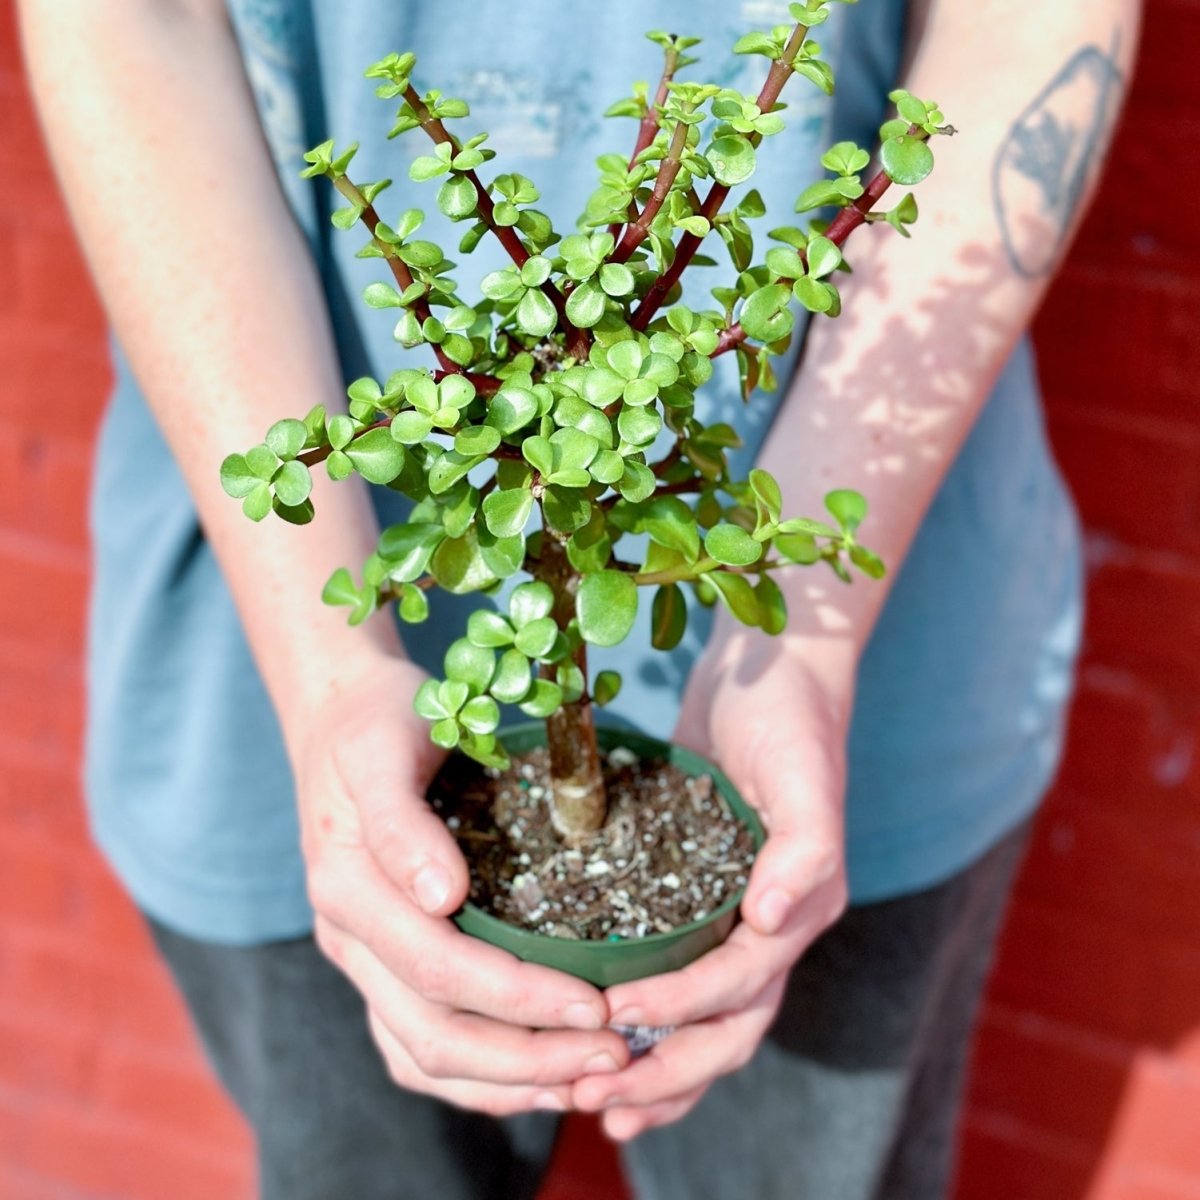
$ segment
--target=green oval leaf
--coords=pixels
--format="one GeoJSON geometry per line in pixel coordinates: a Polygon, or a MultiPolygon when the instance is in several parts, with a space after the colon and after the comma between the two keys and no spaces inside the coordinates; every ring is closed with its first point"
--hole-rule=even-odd
{"type": "Polygon", "coordinates": [[[406,445],[416,444],[424,440],[432,432],[433,422],[429,416],[415,410],[406,410],[399,413],[393,418],[390,428],[391,435],[396,441],[406,445]]]}
{"type": "Polygon", "coordinates": [[[886,173],[894,182],[906,186],[917,185],[929,175],[934,165],[934,155],[925,141],[907,134],[886,139],[881,145],[880,154],[881,163],[886,173]]]}
{"type": "Polygon", "coordinates": [[[472,457],[488,455],[500,445],[501,434],[494,426],[469,426],[460,430],[455,436],[455,450],[464,455],[472,457]]]}
{"type": "Polygon", "coordinates": [[[534,503],[532,492],[527,488],[493,491],[483,501],[484,520],[490,532],[498,537],[511,537],[523,531],[527,525],[534,503]]]}
{"type": "Polygon", "coordinates": [[[440,695],[440,685],[438,681],[431,679],[427,679],[420,686],[415,694],[413,703],[415,711],[426,720],[434,721],[439,720],[451,715],[447,708],[442,702],[440,695]]]}
{"type": "Polygon", "coordinates": [[[525,698],[529,691],[532,679],[531,666],[529,661],[518,649],[509,649],[501,655],[489,688],[491,694],[502,703],[516,704],[525,698]]]}
{"type": "Polygon", "coordinates": [[[604,292],[613,297],[621,297],[631,294],[635,288],[635,279],[632,271],[624,264],[608,263],[601,267],[599,274],[599,283],[604,292]]]}
{"type": "Polygon", "coordinates": [[[596,675],[592,688],[592,698],[594,703],[601,706],[606,705],[616,698],[621,688],[622,678],[618,672],[611,670],[603,670],[596,675]]]}
{"type": "Polygon", "coordinates": [[[485,526],[481,528],[476,526],[482,559],[486,567],[498,578],[508,578],[522,568],[526,552],[526,540],[523,534],[499,538],[492,534],[485,526]]]}
{"type": "Polygon", "coordinates": [[[532,717],[544,719],[553,714],[562,705],[562,690],[559,685],[549,680],[539,678],[534,680],[528,696],[519,706],[522,712],[532,717]]]}
{"type": "Polygon", "coordinates": [[[662,427],[662,417],[655,407],[624,407],[617,418],[618,431],[623,439],[631,445],[640,446],[648,444],[656,438],[662,427]]]}
{"type": "Polygon", "coordinates": [[[430,561],[430,569],[440,586],[455,594],[464,594],[482,589],[496,582],[497,577],[485,562],[474,525],[461,538],[446,538],[439,544],[430,561]]]}
{"type": "Polygon", "coordinates": [[[443,529],[436,525],[425,523],[411,523],[391,526],[384,530],[379,539],[379,554],[387,562],[389,577],[397,581],[411,582],[424,572],[435,549],[445,536],[443,529]]]}
{"type": "Polygon", "coordinates": [[[360,475],[369,482],[377,484],[387,484],[399,475],[405,464],[405,450],[392,437],[389,429],[377,428],[368,431],[357,438],[346,447],[345,452],[360,475]]]}
{"type": "Polygon", "coordinates": [[[268,482],[273,478],[280,465],[280,460],[271,449],[264,444],[259,444],[250,448],[244,456],[244,460],[249,470],[259,481],[268,482]]]}
{"type": "Polygon", "coordinates": [[[835,243],[823,236],[816,236],[810,241],[807,252],[808,264],[808,274],[816,279],[823,278],[836,269],[842,260],[841,252],[835,243]]]}
{"type": "Polygon", "coordinates": [[[626,381],[624,377],[613,370],[601,367],[587,368],[582,390],[584,398],[587,402],[597,408],[605,407],[622,396],[626,381]]]}
{"type": "Polygon", "coordinates": [[[686,629],[687,617],[686,600],[678,584],[673,583],[658,587],[652,606],[651,633],[652,645],[658,650],[669,651],[678,645],[686,629]]]}
{"type": "Polygon", "coordinates": [[[886,566],[876,554],[865,547],[856,544],[850,546],[848,551],[850,559],[856,567],[870,578],[877,579],[883,578],[886,574],[886,566]]]}
{"type": "Polygon", "coordinates": [[[726,186],[735,186],[750,178],[755,169],[755,151],[748,139],[740,135],[732,134],[715,139],[707,150],[706,157],[717,182],[726,186]]]}
{"type": "Polygon", "coordinates": [[[518,629],[515,638],[515,647],[531,659],[542,659],[553,649],[558,633],[558,628],[552,617],[547,616],[527,622],[518,629]]]}
{"type": "Polygon", "coordinates": [[[470,614],[467,624],[467,637],[474,644],[481,647],[494,648],[512,645],[514,632],[510,624],[501,614],[490,609],[478,609],[470,614]]]}
{"type": "Polygon", "coordinates": [[[460,728],[457,721],[452,717],[435,722],[430,731],[430,737],[433,742],[440,747],[447,750],[454,749],[458,744],[461,734],[460,728]]]}
{"type": "Polygon", "coordinates": [[[629,339],[617,343],[608,349],[607,358],[610,368],[623,379],[628,381],[638,377],[645,355],[641,345],[635,340],[629,339]]]}
{"type": "Polygon", "coordinates": [[[359,602],[359,591],[347,569],[343,567],[336,570],[325,584],[321,597],[323,603],[330,606],[355,605],[359,602]]]}
{"type": "Polygon", "coordinates": [[[468,701],[459,714],[459,720],[464,728],[475,734],[490,734],[499,726],[500,715],[498,706],[491,697],[479,695],[468,701]]]}
{"type": "Polygon", "coordinates": [[[429,616],[429,602],[425,591],[409,583],[402,585],[401,595],[397,607],[401,619],[407,623],[414,624],[424,622],[429,616]]]}
{"type": "Polygon", "coordinates": [[[648,466],[630,459],[626,461],[624,474],[617,484],[617,489],[624,499],[632,503],[638,503],[652,495],[657,485],[657,478],[648,466]]]}
{"type": "Polygon", "coordinates": [[[547,584],[535,581],[519,585],[513,591],[509,601],[509,611],[513,624],[518,628],[537,620],[547,617],[552,613],[554,605],[554,593],[547,584]]]}
{"type": "Polygon", "coordinates": [[[637,586],[629,575],[619,571],[606,570],[585,575],[580,583],[576,598],[576,609],[581,636],[587,641],[598,646],[613,646],[624,640],[630,631],[636,618],[638,603],[637,586]]]}
{"type": "Polygon", "coordinates": [[[493,397],[489,405],[485,423],[497,429],[503,435],[509,435],[518,431],[537,415],[538,403],[533,393],[523,388],[506,387],[493,397]]]}
{"type": "Polygon", "coordinates": [[[551,270],[550,260],[540,254],[529,257],[519,269],[520,280],[526,287],[537,288],[549,278],[551,270]]]}
{"type": "Polygon", "coordinates": [[[545,337],[554,330],[557,319],[553,304],[541,290],[531,288],[527,290],[516,310],[516,320],[519,327],[525,333],[538,338],[545,337]]]}
{"type": "Polygon", "coordinates": [[[453,176],[444,182],[439,190],[436,202],[440,211],[453,221],[461,220],[473,214],[476,210],[478,199],[475,188],[471,181],[463,176],[453,176]]]}
{"type": "Polygon", "coordinates": [[[790,333],[795,322],[789,307],[792,289],[785,284],[778,283],[761,287],[748,298],[740,310],[739,319],[748,336],[757,341],[768,343],[779,340],[790,333]]]}
{"type": "Polygon", "coordinates": [[[486,690],[491,681],[495,667],[495,655],[493,650],[476,644],[467,637],[456,639],[448,648],[444,657],[444,668],[447,678],[467,685],[473,696],[486,690]]]}
{"type": "Polygon", "coordinates": [[[745,576],[723,571],[713,571],[701,577],[710,583],[733,616],[747,626],[757,626],[760,621],[760,611],[758,601],[753,588],[745,576]]]}
{"type": "Polygon", "coordinates": [[[700,552],[700,536],[695,515],[686,503],[677,496],[660,496],[649,503],[637,527],[639,532],[644,532],[657,544],[680,552],[690,562],[695,562],[700,552]]]}
{"type": "Polygon", "coordinates": [[[269,448],[281,459],[286,461],[294,458],[301,451],[308,437],[308,431],[303,422],[293,418],[286,418],[274,423],[267,432],[265,441],[269,448]]]}
{"type": "Polygon", "coordinates": [[[859,527],[867,512],[867,504],[865,498],[858,492],[846,489],[838,489],[828,493],[825,498],[825,506],[846,532],[852,532],[859,527]]]}
{"type": "Polygon", "coordinates": [[[749,474],[749,482],[756,498],[770,522],[778,522],[781,516],[783,500],[779,484],[770,473],[760,468],[753,468],[749,474]]]}
{"type": "Polygon", "coordinates": [[[221,485],[227,494],[234,498],[243,499],[256,489],[262,481],[250,468],[242,454],[231,454],[225,458],[221,465],[220,472],[221,485]]]}
{"type": "Polygon", "coordinates": [[[586,682],[583,671],[572,661],[561,662],[555,670],[555,681],[562,690],[564,703],[571,704],[581,699],[586,688],[586,682]]]}
{"type": "Polygon", "coordinates": [[[762,556],[763,548],[745,529],[733,524],[722,522],[713,527],[706,535],[704,543],[707,554],[721,564],[729,566],[746,566],[755,562],[762,556]]]}
{"type": "Polygon", "coordinates": [[[594,282],[590,280],[576,287],[571,293],[566,302],[567,317],[579,328],[590,328],[598,324],[604,315],[606,308],[606,297],[604,291],[594,282]]]}
{"type": "Polygon", "coordinates": [[[764,572],[753,590],[758,603],[760,619],[760,627],[771,636],[776,636],[785,629],[787,621],[787,611],[786,602],[782,592],[773,579],[764,572]]]}
{"type": "Polygon", "coordinates": [[[273,486],[280,503],[289,507],[296,507],[301,505],[307,500],[312,488],[312,479],[308,467],[303,463],[293,460],[284,464],[277,473],[273,481],[273,486]]]}

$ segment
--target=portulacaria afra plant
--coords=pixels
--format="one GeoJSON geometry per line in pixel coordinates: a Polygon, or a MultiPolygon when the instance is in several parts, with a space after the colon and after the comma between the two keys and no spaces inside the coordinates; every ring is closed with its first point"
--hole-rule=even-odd
{"type": "Polygon", "coordinates": [[[334,481],[352,475],[397,490],[415,502],[407,521],[384,530],[358,581],[344,568],[328,580],[324,600],[351,608],[351,623],[394,603],[406,623],[425,620],[430,589],[491,594],[514,576],[525,577],[500,609],[483,601],[444,658],[445,679],[426,681],[415,699],[436,743],[497,766],[507,759],[496,733],[504,704],[547,722],[557,829],[577,841],[602,826],[606,809],[592,711],[621,687],[616,672],[587,673],[587,647],[616,645],[629,636],[643,591],[651,594],[653,646],[668,651],[681,640],[688,617],[687,588],[701,604],[723,603],[739,621],[777,635],[788,619],[775,572],[790,566],[823,563],[848,582],[852,567],[877,578],[884,566],[856,537],[867,506],[855,491],[831,491],[824,519],[784,518],[780,487],[763,469],[732,479],[726,454],[739,440],[730,425],[699,422],[693,404],[720,355],[736,354],[746,395],[775,385],[770,359],[789,347],[797,307],[836,318],[846,237],[863,222],[887,221],[905,236],[918,211],[911,192],[890,208],[880,204],[892,184],[916,185],[932,170],[931,135],[950,132],[938,107],[899,90],[890,95],[899,113],[880,128],[879,170],[867,175],[869,150],[843,141],[821,157],[824,175],[797,198],[804,223],[772,229],[766,252],[756,249],[748,221],[765,213],[759,193],[745,189],[764,142],[785,127],[779,97],[793,77],[831,93],[834,77],[810,31],[829,17],[827,0],[792,3],[792,24],[741,38],[733,52],[766,56],[772,65],[759,95],[677,78],[698,39],[652,33],[666,60],[657,88],[640,87],[608,111],[639,122],[633,151],[600,158],[601,179],[574,234],[559,236],[533,182],[519,174],[478,175],[493,158],[485,133],[457,137],[447,123],[470,116],[466,102],[414,86],[415,56],[393,53],[366,70],[382,99],[401,101],[392,135],[427,135],[433,151],[412,161],[410,179],[437,183],[436,206],[467,227],[458,249],[468,255],[487,235],[497,237],[513,262],[482,279],[480,300],[460,298],[442,247],[419,236],[423,213],[411,208],[387,224],[375,206],[390,181],[354,181],[348,173],[356,146],[338,154],[330,141],[307,153],[307,177],[326,177],[346,203],[332,215],[336,227],[369,235],[359,255],[379,259],[391,276],[366,288],[368,306],[397,309],[396,340],[407,349],[425,348],[435,362],[351,383],[346,413],[321,408],[271,426],[263,443],[225,459],[221,482],[254,521],[272,513],[301,525],[312,519],[311,471],[320,463],[334,481]],[[723,244],[734,270],[702,312],[679,303],[679,278],[705,242],[723,244]],[[637,563],[620,557],[620,542],[628,534],[647,535],[637,563]]]}

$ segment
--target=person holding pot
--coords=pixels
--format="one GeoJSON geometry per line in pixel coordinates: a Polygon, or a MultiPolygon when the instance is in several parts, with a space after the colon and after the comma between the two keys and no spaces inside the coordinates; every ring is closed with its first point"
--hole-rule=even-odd
{"type": "MultiPolygon", "coordinates": [[[[626,662],[619,716],[706,752],[761,811],[769,829],[730,941],[684,970],[601,991],[462,936],[448,918],[468,891],[462,858],[422,797],[439,758],[410,699],[463,621],[454,597],[406,647],[386,621],[354,629],[315,601],[334,568],[363,560],[400,502],[348,481],[320,496],[321,519],[300,537],[281,523],[252,527],[219,490],[217,464],[281,415],[336,400],[348,379],[399,365],[388,322],[353,301],[373,273],[328,227],[328,195],[297,179],[303,150],[331,134],[342,144],[388,118],[359,74],[389,48],[416,50],[422,83],[466,99],[504,168],[533,176],[559,225],[587,200],[596,155],[623,147],[596,114],[657,67],[642,24],[702,35],[710,60],[747,31],[790,20],[783,0],[656,0],[637,6],[353,0],[18,0],[28,66],[57,169],[114,330],[115,387],[98,448],[92,502],[96,570],[91,612],[87,784],[94,834],[150,923],[224,1084],[255,1128],[264,1198],[533,1196],[563,1110],[601,1111],[640,1198],[931,1200],[947,1190],[966,1046],[998,923],[1029,822],[1058,758],[1081,616],[1076,519],[1046,445],[1026,327],[1062,255],[1101,164],[1137,40],[1137,0],[1081,0],[1036,11],[1008,0],[870,0],[835,13],[819,34],[840,83],[834,99],[795,84],[786,95],[788,129],[764,149],[754,181],[778,224],[835,139],[871,144],[894,80],[939,100],[960,131],[921,191],[917,237],[863,230],[842,319],[814,324],[802,362],[791,353],[778,396],[741,404],[726,355],[705,394],[706,420],[730,419],[753,458],[783,480],[788,511],[816,512],[829,486],[855,486],[871,499],[870,540],[890,567],[887,581],[841,589],[810,572],[790,579],[793,620],[782,638],[700,622],[667,661],[626,662]],[[676,1028],[636,1062],[610,1023],[676,1028]]],[[[405,143],[360,154],[369,177],[406,175],[405,143]]],[[[762,58],[731,58],[729,85],[752,91],[762,58]]],[[[489,245],[460,272],[482,275],[502,261],[489,245]]],[[[406,182],[391,202],[429,207],[406,182]]]]}

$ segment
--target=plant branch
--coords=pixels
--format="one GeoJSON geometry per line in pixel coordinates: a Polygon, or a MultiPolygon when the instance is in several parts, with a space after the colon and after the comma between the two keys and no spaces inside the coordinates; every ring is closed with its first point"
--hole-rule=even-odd
{"type": "MultiPolygon", "coordinates": [[[[853,231],[865,222],[873,213],[874,207],[890,187],[893,180],[881,169],[869,182],[862,195],[850,204],[840,210],[823,235],[839,247],[843,245],[853,231]]],[[[735,348],[746,340],[747,335],[739,322],[734,324],[721,331],[717,346],[710,354],[710,358],[715,358],[735,348]]],[[[909,135],[925,141],[929,135],[915,126],[910,126],[909,135]]],[[[807,263],[806,253],[801,250],[800,255],[802,261],[807,263]]]]}
{"type": "MultiPolygon", "coordinates": [[[[641,118],[634,147],[629,159],[629,171],[633,170],[638,156],[653,142],[658,130],[659,113],[665,105],[669,92],[669,86],[676,73],[680,51],[671,47],[665,50],[664,67],[653,102],[648,104],[646,113],[641,118]]],[[[631,199],[628,217],[629,222],[637,221],[637,202],[631,199]]],[[[622,225],[615,223],[609,226],[609,232],[616,242],[621,233],[622,225]]]]}
{"type": "MultiPolygon", "coordinates": [[[[652,319],[696,253],[703,239],[691,233],[685,233],[677,248],[671,265],[656,279],[632,316],[630,323],[636,330],[644,330],[652,319]]],[[[759,111],[765,113],[772,110],[783,88],[794,73],[794,60],[808,33],[808,28],[797,23],[780,58],[773,63],[757,100],[759,111]]],[[[704,201],[699,214],[711,223],[729,194],[730,186],[714,183],[704,201]]],[[[756,147],[761,140],[761,134],[751,133],[748,140],[756,147]]]]}
{"type": "MultiPolygon", "coordinates": [[[[871,180],[861,196],[839,212],[830,224],[823,235],[840,247],[857,227],[864,223],[868,215],[893,182],[884,170],[880,170],[871,180]]],[[[925,140],[929,137],[925,132],[910,126],[909,135],[925,140]]]]}
{"type": "Polygon", "coordinates": [[[682,456],[682,440],[678,438],[664,458],[653,464],[651,469],[655,475],[661,478],[682,456]]]}
{"type": "Polygon", "coordinates": [[[719,570],[734,574],[751,575],[795,565],[801,565],[780,559],[760,562],[743,567],[724,565],[709,556],[701,556],[696,562],[657,572],[635,572],[633,578],[637,586],[650,586],[694,580],[715,570],[719,570]]]}
{"type": "Polygon", "coordinates": [[[733,349],[746,340],[747,335],[740,323],[736,323],[722,330],[719,336],[717,345],[710,354],[709,358],[715,358],[733,349]]]}
{"type": "MultiPolygon", "coordinates": [[[[393,247],[374,236],[380,220],[374,206],[367,202],[361,191],[344,175],[333,180],[335,188],[353,205],[362,209],[361,219],[384,256],[401,291],[413,285],[414,279],[406,264],[399,258],[393,247]]],[[[464,368],[453,362],[438,345],[430,344],[443,370],[451,374],[464,374],[464,368]]],[[[410,305],[416,314],[423,322],[432,315],[427,301],[422,295],[410,305]]]]}
{"type": "MultiPolygon", "coordinates": [[[[698,478],[663,485],[656,487],[653,496],[692,494],[701,492],[705,485],[706,481],[698,478]]],[[[602,509],[608,510],[615,506],[623,498],[618,491],[597,502],[602,509]]]]}
{"type": "MultiPolygon", "coordinates": [[[[328,458],[336,448],[331,445],[325,445],[296,456],[296,460],[309,467],[317,465],[328,458]]],[[[357,431],[353,440],[357,439],[369,431],[380,428],[390,428],[392,417],[385,417],[357,431]]]]}
{"type": "Polygon", "coordinates": [[[627,261],[649,233],[650,225],[661,209],[680,171],[682,155],[687,143],[688,127],[684,122],[678,122],[665,158],[661,161],[655,180],[652,193],[643,210],[633,223],[627,226],[621,241],[609,258],[611,262],[621,263],[627,261]]]}
{"type": "MultiPolygon", "coordinates": [[[[480,219],[498,239],[515,264],[520,267],[532,257],[513,227],[499,225],[494,218],[494,203],[488,191],[473,168],[461,173],[474,186],[480,219]]],[[[573,356],[581,361],[586,358],[590,343],[589,335],[575,326],[566,315],[565,296],[551,280],[546,280],[540,288],[554,306],[562,330],[567,337],[568,347],[573,356]]],[[[404,91],[405,98],[417,116],[422,128],[435,144],[449,144],[456,155],[462,149],[459,141],[448,130],[440,119],[432,115],[411,82],[404,91]]]]}

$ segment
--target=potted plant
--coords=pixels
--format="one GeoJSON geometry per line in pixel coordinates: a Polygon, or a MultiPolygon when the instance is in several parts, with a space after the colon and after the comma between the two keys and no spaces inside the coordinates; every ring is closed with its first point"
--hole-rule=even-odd
{"type": "Polygon", "coordinates": [[[414,182],[438,181],[437,208],[467,228],[459,249],[468,255],[485,235],[498,238],[513,262],[483,278],[479,302],[460,299],[441,246],[417,236],[424,216],[412,208],[388,225],[375,208],[389,181],[353,181],[348,173],[357,146],[338,154],[330,141],[307,153],[305,177],[327,177],[346,203],[331,218],[340,229],[366,228],[362,256],[380,259],[392,276],[365,289],[368,306],[397,309],[396,341],[433,352],[433,370],[412,366],[350,383],[348,412],[314,411],[274,423],[262,443],[224,460],[221,481],[251,519],[312,520],[311,471],[320,463],[334,481],[354,473],[412,499],[408,520],[384,530],[358,581],[342,568],[326,584],[324,601],[350,607],[352,624],[393,605],[406,623],[426,619],[431,588],[505,598],[481,603],[444,656],[444,678],[425,681],[414,701],[439,746],[455,751],[431,793],[472,865],[472,900],[457,918],[462,927],[520,954],[606,985],[683,965],[727,934],[762,829],[716,767],[678,748],[597,726],[594,712],[619,692],[616,672],[588,673],[588,646],[614,647],[630,635],[643,591],[651,593],[653,646],[669,651],[684,635],[689,600],[723,604],[738,621],[778,635],[788,620],[775,570],[823,563],[848,583],[851,569],[879,578],[885,567],[857,538],[867,505],[855,491],[829,492],[824,519],[785,518],[779,483],[762,469],[732,479],[726,453],[739,442],[732,427],[698,421],[693,402],[721,354],[736,354],[745,396],[774,384],[770,360],[790,345],[796,306],[835,318],[841,309],[836,281],[847,236],[863,222],[887,221],[904,235],[918,213],[911,192],[891,208],[880,205],[891,184],[916,185],[933,168],[929,137],[950,131],[936,105],[893,91],[898,115],[881,126],[880,170],[864,180],[871,155],[851,142],[837,143],[820,159],[826,175],[797,198],[806,225],[775,228],[760,260],[748,222],[765,210],[753,189],[728,206],[731,192],[751,179],[761,143],[784,127],[780,94],[794,75],[830,93],[834,77],[809,32],[829,17],[828,0],[800,0],[789,7],[794,23],[744,36],[732,49],[771,60],[759,95],[677,78],[696,39],[654,32],[665,66],[653,96],[645,86],[607,111],[639,122],[633,153],[601,158],[601,179],[575,234],[559,236],[530,179],[510,172],[485,183],[477,172],[494,157],[484,132],[460,139],[447,123],[470,115],[464,101],[413,86],[414,55],[392,53],[366,70],[382,98],[401,100],[391,137],[416,130],[433,143],[408,171],[414,182]],[[735,272],[699,312],[679,302],[679,281],[706,239],[724,243],[735,272]],[[541,722],[501,732],[502,706],[541,722]],[[636,559],[621,557],[622,540],[641,534],[636,559]]]}

